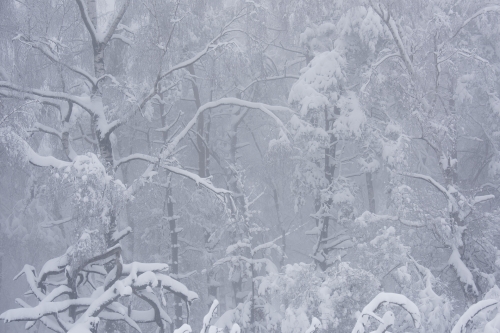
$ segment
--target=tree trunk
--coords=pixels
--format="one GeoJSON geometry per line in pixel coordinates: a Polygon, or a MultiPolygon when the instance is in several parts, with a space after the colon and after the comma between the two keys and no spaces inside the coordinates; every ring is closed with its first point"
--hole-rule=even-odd
{"type": "Polygon", "coordinates": [[[278,192],[276,188],[273,183],[273,198],[277,216],[278,224],[279,229],[280,229],[282,240],[282,247],[281,245],[282,254],[280,260],[280,268],[283,268],[284,266],[286,254],[286,230],[285,230],[281,216],[281,214],[279,202],[278,192]]]}
{"type": "MultiPolygon", "coordinates": [[[[198,175],[203,178],[207,177],[207,148],[204,142],[205,135],[204,131],[205,127],[205,120],[204,113],[201,113],[197,118],[197,127],[196,142],[198,150],[198,175]]],[[[199,93],[199,90],[194,78],[195,74],[194,66],[190,64],[187,68],[189,72],[193,77],[191,83],[196,107],[198,110],[201,106],[201,101],[199,93]]]]}
{"type": "Polygon", "coordinates": [[[371,172],[366,172],[365,174],[367,187],[368,197],[368,203],[369,211],[372,213],[376,213],[376,210],[374,192],[373,181],[371,172]]]}
{"type": "MultiPolygon", "coordinates": [[[[171,247],[171,267],[170,271],[174,278],[178,280],[179,270],[179,252],[178,235],[179,231],[176,225],[176,218],[174,215],[174,202],[172,196],[172,189],[170,186],[167,190],[167,213],[169,224],[170,229],[171,247]]],[[[179,328],[183,324],[182,311],[182,300],[179,296],[175,295],[174,298],[174,306],[175,316],[174,320],[175,328],[179,328]]]]}

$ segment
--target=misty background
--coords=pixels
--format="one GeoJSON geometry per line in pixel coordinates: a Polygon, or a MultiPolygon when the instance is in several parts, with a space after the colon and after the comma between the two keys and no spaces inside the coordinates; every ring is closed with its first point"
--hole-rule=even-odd
{"type": "Polygon", "coordinates": [[[500,5],[499,1],[433,0],[356,0],[352,1],[294,0],[0,0],[0,332],[112,333],[117,332],[221,333],[418,332],[500,332],[500,291],[496,281],[500,273],[500,153],[500,5]]]}

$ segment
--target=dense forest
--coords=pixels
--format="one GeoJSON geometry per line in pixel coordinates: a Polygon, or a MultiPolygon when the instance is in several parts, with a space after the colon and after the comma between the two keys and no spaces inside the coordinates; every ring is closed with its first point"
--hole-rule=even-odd
{"type": "Polygon", "coordinates": [[[220,333],[422,332],[434,333],[500,333],[500,211],[500,0],[0,0],[0,332],[115,333],[220,333]]]}

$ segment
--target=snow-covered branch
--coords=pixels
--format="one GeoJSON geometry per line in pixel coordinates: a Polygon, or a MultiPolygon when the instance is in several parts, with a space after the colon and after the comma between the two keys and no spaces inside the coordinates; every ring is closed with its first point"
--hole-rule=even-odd
{"type": "Polygon", "coordinates": [[[404,172],[401,175],[417,179],[420,179],[425,181],[431,184],[443,194],[452,206],[454,212],[458,212],[458,205],[455,198],[452,195],[448,190],[438,182],[431,177],[426,175],[414,173],[404,172]]]}
{"type": "Polygon", "coordinates": [[[45,90],[26,88],[20,86],[6,81],[0,81],[0,88],[4,88],[10,90],[28,95],[24,97],[28,97],[35,100],[39,97],[56,100],[60,100],[73,103],[78,105],[91,114],[95,114],[96,113],[91,103],[90,98],[83,97],[79,97],[69,94],[61,92],[54,92],[49,90],[45,90]]]}
{"type": "Polygon", "coordinates": [[[97,81],[95,77],[86,71],[82,69],[68,64],[62,61],[58,55],[54,53],[48,44],[38,39],[31,38],[31,39],[24,35],[20,34],[14,38],[32,47],[37,49],[45,55],[49,60],[62,66],[73,72],[82,76],[90,83],[95,86],[97,81]]]}
{"type": "Polygon", "coordinates": [[[407,52],[402,40],[398,27],[394,19],[388,9],[381,3],[375,4],[370,0],[370,4],[373,9],[380,17],[384,22],[389,30],[399,51],[399,55],[402,59],[410,76],[413,76],[414,72],[413,65],[410,57],[407,52]]]}
{"type": "Polygon", "coordinates": [[[460,317],[458,321],[452,329],[451,333],[466,333],[466,328],[468,324],[478,313],[482,311],[498,304],[498,300],[492,299],[487,299],[478,302],[467,309],[467,311],[460,317]]]}
{"type": "Polygon", "coordinates": [[[454,268],[460,281],[468,288],[466,289],[471,289],[473,294],[479,295],[479,293],[475,283],[474,278],[471,272],[462,260],[461,256],[456,246],[452,246],[452,253],[447,263],[454,268]]]}
{"type": "MultiPolygon", "coordinates": [[[[159,263],[141,263],[121,264],[121,259],[115,259],[114,263],[115,267],[108,273],[103,285],[97,288],[90,296],[78,297],[78,290],[71,287],[73,279],[69,276],[75,276],[80,269],[76,267],[71,267],[71,262],[75,249],[71,247],[63,256],[49,260],[42,268],[38,278],[33,267],[27,265],[17,277],[24,273],[33,293],[39,300],[38,305],[31,307],[21,300],[17,300],[22,308],[8,310],[0,315],[0,319],[6,322],[17,321],[27,321],[27,328],[32,327],[38,319],[47,327],[57,332],[81,332],[76,329],[89,327],[89,323],[96,322],[100,319],[113,321],[122,320],[140,333],[139,323],[156,322],[163,331],[166,327],[166,323],[172,322],[156,295],[151,292],[151,288],[159,287],[178,295],[188,304],[198,299],[198,295],[190,290],[183,284],[162,273],[168,269],[168,265],[159,263]],[[129,309],[116,301],[122,297],[129,297],[133,294],[141,298],[151,306],[150,310],[141,311],[129,309]],[[65,271],[68,278],[59,286],[55,288],[49,293],[45,294],[46,285],[45,281],[47,276],[63,273],[65,271]],[[82,316],[75,318],[74,324],[64,320],[65,316],[59,315],[77,307],[82,316]],[[73,294],[77,296],[60,301],[54,301],[64,294],[73,294]],[[57,323],[50,319],[49,315],[56,315],[57,323]],[[111,284],[109,288],[105,286],[111,284]]],[[[105,271],[103,266],[110,261],[104,259],[114,256],[119,257],[120,246],[118,245],[85,261],[80,267],[84,268],[96,262],[86,273],[102,275],[105,271]]],[[[129,233],[131,229],[127,229],[113,236],[119,238],[129,233]]]]}
{"type": "Polygon", "coordinates": [[[452,37],[452,38],[456,37],[463,28],[468,25],[471,21],[480,16],[490,12],[500,12],[500,6],[498,5],[492,5],[483,8],[477,11],[470,17],[465,20],[457,30],[453,36],[452,37]]]}
{"type": "Polygon", "coordinates": [[[273,119],[279,127],[283,129],[286,134],[288,132],[283,123],[272,111],[282,111],[293,114],[293,111],[286,107],[266,105],[267,104],[251,102],[235,98],[223,98],[212,102],[209,102],[201,106],[193,117],[183,129],[180,133],[176,135],[166,147],[162,154],[162,158],[167,158],[172,155],[180,141],[182,140],[196,123],[199,115],[210,109],[222,106],[237,106],[260,110],[273,119]]]}
{"type": "Polygon", "coordinates": [[[158,158],[153,157],[149,155],[139,153],[135,153],[128,156],[122,158],[116,161],[115,162],[115,169],[118,169],[121,165],[129,162],[135,160],[140,160],[154,164],[158,162],[158,158]]]}
{"type": "MultiPolygon", "coordinates": [[[[391,312],[386,313],[381,319],[375,312],[382,304],[387,303],[401,306],[404,309],[409,313],[412,318],[415,327],[420,329],[421,323],[421,315],[417,306],[404,295],[392,293],[380,293],[364,308],[357,321],[352,333],[364,333],[369,324],[369,317],[372,317],[382,324],[387,325],[391,324],[391,312]]],[[[392,324],[394,319],[392,313],[392,324]]]]}
{"type": "Polygon", "coordinates": [[[202,327],[200,331],[200,333],[207,333],[208,329],[209,329],[211,320],[215,317],[217,316],[217,311],[219,303],[217,299],[214,299],[208,312],[203,318],[202,327]]]}
{"type": "Polygon", "coordinates": [[[162,165],[162,167],[171,172],[185,177],[195,181],[196,185],[200,185],[217,194],[230,194],[231,191],[224,189],[215,187],[212,183],[209,178],[203,178],[193,173],[183,169],[176,167],[168,165],[162,165]]]}

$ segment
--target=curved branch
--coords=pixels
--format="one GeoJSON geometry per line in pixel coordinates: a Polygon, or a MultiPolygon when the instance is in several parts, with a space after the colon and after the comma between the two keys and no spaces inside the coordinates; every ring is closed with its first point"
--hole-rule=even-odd
{"type": "Polygon", "coordinates": [[[175,136],[162,153],[161,158],[168,158],[174,151],[179,142],[182,140],[196,123],[199,115],[208,110],[214,108],[221,106],[239,106],[251,109],[256,109],[260,110],[272,118],[277,124],[280,127],[287,133],[287,130],[282,122],[272,111],[285,111],[293,114],[293,111],[286,107],[276,106],[272,106],[260,103],[251,102],[235,98],[223,98],[218,100],[206,103],[199,108],[193,117],[180,133],[175,136]]]}
{"type": "Polygon", "coordinates": [[[123,164],[130,162],[134,160],[140,160],[148,162],[153,164],[158,163],[159,159],[149,155],[138,153],[134,153],[115,162],[115,170],[116,170],[123,164]]]}
{"type": "Polygon", "coordinates": [[[455,198],[438,182],[431,177],[430,176],[414,173],[402,172],[401,175],[417,179],[420,179],[425,181],[431,184],[443,194],[453,206],[453,210],[458,211],[458,205],[455,198]]]}
{"type": "MultiPolygon", "coordinates": [[[[24,98],[28,97],[32,99],[36,99],[39,97],[56,100],[62,100],[71,103],[71,102],[78,105],[88,112],[93,115],[96,113],[92,108],[90,98],[86,98],[74,96],[66,93],[60,92],[56,92],[37,89],[25,88],[18,85],[5,81],[0,81],[0,88],[4,88],[16,92],[29,95],[24,97],[24,98]]],[[[20,98],[20,95],[15,97],[20,98]]]]}
{"type": "Polygon", "coordinates": [[[478,313],[488,308],[496,305],[499,301],[492,299],[483,300],[478,302],[473,305],[460,317],[458,321],[452,329],[451,333],[465,333],[467,325],[478,313]]]}
{"type": "Polygon", "coordinates": [[[60,65],[68,69],[73,72],[82,76],[86,79],[95,87],[97,80],[94,76],[87,72],[79,68],[70,65],[65,63],[59,59],[58,55],[54,54],[47,44],[36,40],[32,40],[27,37],[23,35],[19,35],[16,39],[23,43],[24,43],[34,48],[39,50],[43,54],[51,61],[60,65]]]}
{"type": "Polygon", "coordinates": [[[410,300],[405,296],[400,294],[390,293],[386,293],[382,292],[377,295],[368,305],[366,305],[358,319],[352,333],[364,333],[366,328],[368,325],[368,318],[372,317],[381,323],[386,323],[383,319],[376,315],[375,312],[382,304],[387,303],[398,305],[400,306],[408,312],[412,318],[415,327],[418,328],[421,326],[421,315],[419,310],[417,306],[410,300]]]}
{"type": "Polygon", "coordinates": [[[452,39],[457,36],[460,31],[473,20],[478,17],[478,16],[483,15],[489,12],[500,12],[500,6],[496,5],[492,5],[494,6],[489,6],[481,9],[479,10],[470,17],[464,21],[460,27],[451,38],[452,39]]]}

